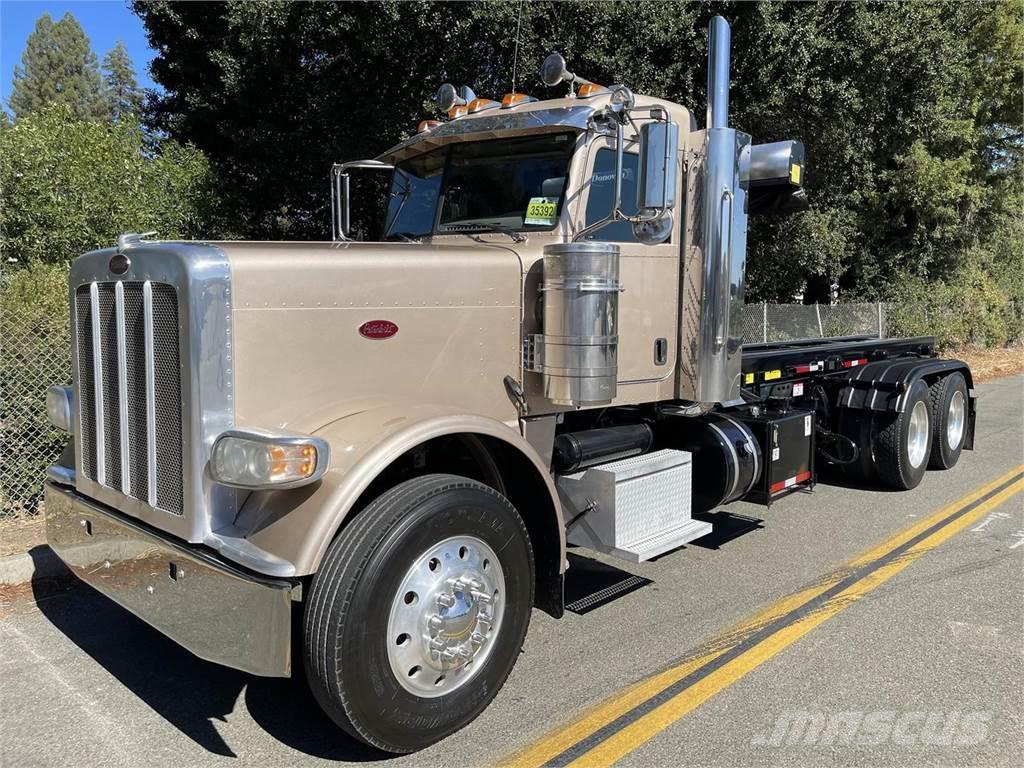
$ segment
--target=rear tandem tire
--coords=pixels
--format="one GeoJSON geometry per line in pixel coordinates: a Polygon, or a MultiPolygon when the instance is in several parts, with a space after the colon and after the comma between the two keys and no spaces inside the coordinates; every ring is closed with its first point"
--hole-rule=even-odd
{"type": "Polygon", "coordinates": [[[967,435],[968,426],[968,393],[965,379],[962,373],[954,372],[935,381],[930,388],[930,396],[933,436],[929,468],[934,469],[949,469],[957,464],[967,435]]]}
{"type": "Polygon", "coordinates": [[[877,414],[878,426],[872,437],[872,455],[878,478],[887,487],[897,490],[908,490],[917,486],[921,481],[927,469],[933,431],[931,420],[931,409],[929,388],[925,381],[917,380],[909,389],[903,413],[877,414]]]}
{"type": "Polygon", "coordinates": [[[305,611],[304,651],[307,680],[318,703],[337,725],[352,736],[383,751],[402,754],[422,749],[465,726],[484,710],[503,685],[518,658],[529,623],[534,587],[533,553],[525,525],[513,505],[494,489],[461,476],[434,474],[408,480],[386,492],[355,516],[331,545],[313,581],[305,611]]]}

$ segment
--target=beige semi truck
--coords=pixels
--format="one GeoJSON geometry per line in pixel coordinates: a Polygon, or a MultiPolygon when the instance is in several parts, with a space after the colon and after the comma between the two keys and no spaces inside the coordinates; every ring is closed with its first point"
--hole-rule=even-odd
{"type": "Polygon", "coordinates": [[[501,688],[520,653],[533,607],[561,616],[568,546],[588,548],[636,562],[670,551],[712,530],[702,513],[739,499],[767,505],[813,487],[823,465],[858,482],[910,489],[932,468],[950,468],[973,442],[975,400],[968,366],[935,357],[934,340],[852,337],[745,346],[736,317],[742,302],[748,216],[784,215],[805,205],[803,146],[795,140],[758,144],[728,124],[729,26],[715,17],[709,31],[708,102],[704,125],[687,107],[574,75],[556,53],[543,62],[542,81],[567,92],[564,98],[539,101],[519,92],[490,100],[447,84],[437,94],[445,120],[425,120],[412,136],[373,159],[339,164],[331,172],[333,239],[326,242],[167,242],[132,234],[74,261],[69,278],[74,383],[48,391],[49,418],[71,437],[45,488],[49,544],[79,577],[198,656],[262,676],[289,676],[301,667],[322,707],[342,729],[385,752],[411,752],[444,738],[477,717],[501,688]],[[383,172],[390,178],[383,231],[359,242],[349,213],[354,174],[383,172]]]}

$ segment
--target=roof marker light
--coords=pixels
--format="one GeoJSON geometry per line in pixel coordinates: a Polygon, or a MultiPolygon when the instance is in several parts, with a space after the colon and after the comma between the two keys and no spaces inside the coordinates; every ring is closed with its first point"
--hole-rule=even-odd
{"type": "Polygon", "coordinates": [[[533,102],[537,102],[536,98],[523,93],[512,92],[504,95],[502,99],[501,105],[503,109],[506,109],[514,107],[524,103],[533,102]]]}
{"type": "Polygon", "coordinates": [[[417,127],[417,133],[424,133],[432,130],[441,124],[441,122],[437,120],[428,119],[420,121],[417,127]]]}
{"type": "Polygon", "coordinates": [[[469,113],[473,114],[487,110],[500,107],[502,105],[498,102],[490,99],[482,98],[475,98],[468,105],[469,113]]]}
{"type": "Polygon", "coordinates": [[[577,98],[589,98],[601,94],[609,92],[609,89],[605,86],[594,83],[585,83],[580,86],[576,95],[577,98]]]}

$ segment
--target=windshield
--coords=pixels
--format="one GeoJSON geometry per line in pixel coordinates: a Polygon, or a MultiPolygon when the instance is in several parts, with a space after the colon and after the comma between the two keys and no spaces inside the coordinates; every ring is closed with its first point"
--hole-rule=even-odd
{"type": "Polygon", "coordinates": [[[561,133],[521,138],[455,143],[398,164],[392,177],[384,238],[419,237],[435,234],[496,230],[527,231],[548,231],[555,227],[563,204],[569,165],[575,142],[575,133],[561,133]]]}

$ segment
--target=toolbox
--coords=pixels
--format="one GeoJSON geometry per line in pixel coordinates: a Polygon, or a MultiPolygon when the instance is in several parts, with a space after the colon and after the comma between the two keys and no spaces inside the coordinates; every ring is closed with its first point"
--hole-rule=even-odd
{"type": "Polygon", "coordinates": [[[744,498],[751,502],[769,505],[775,500],[797,490],[810,490],[815,483],[814,464],[815,442],[815,415],[812,410],[790,409],[783,411],[762,410],[734,416],[751,430],[760,445],[764,467],[759,481],[744,498]]]}

